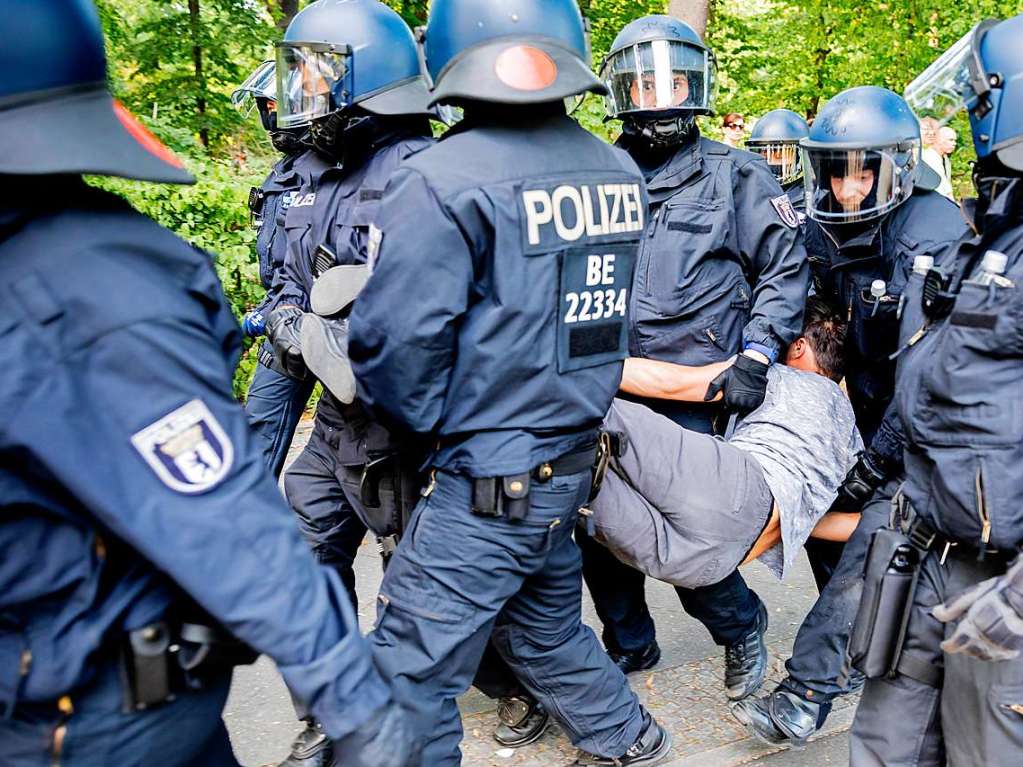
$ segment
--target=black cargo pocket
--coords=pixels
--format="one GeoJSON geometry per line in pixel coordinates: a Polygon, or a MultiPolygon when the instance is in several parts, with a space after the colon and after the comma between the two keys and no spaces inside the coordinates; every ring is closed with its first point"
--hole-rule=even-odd
{"type": "Polygon", "coordinates": [[[636,258],[637,246],[631,242],[569,249],[559,253],[559,307],[557,321],[557,352],[559,374],[624,360],[628,353],[628,298],[636,258]]]}
{"type": "Polygon", "coordinates": [[[653,240],[648,246],[651,252],[645,266],[644,285],[647,292],[654,297],[671,299],[689,288],[698,277],[698,273],[709,260],[715,260],[725,246],[729,229],[727,212],[720,201],[668,201],[660,214],[652,234],[653,240]]]}
{"type": "Polygon", "coordinates": [[[1017,289],[968,284],[963,286],[949,317],[935,332],[940,334],[935,343],[934,360],[924,376],[926,406],[933,412],[924,438],[937,444],[988,446],[1006,446],[1018,444],[1023,436],[1023,414],[1011,393],[1023,389],[1023,299],[1017,289]]]}

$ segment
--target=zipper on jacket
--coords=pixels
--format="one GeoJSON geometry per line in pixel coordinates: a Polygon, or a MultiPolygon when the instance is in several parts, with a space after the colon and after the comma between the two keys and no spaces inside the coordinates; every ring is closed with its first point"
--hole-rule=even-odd
{"type": "Polygon", "coordinates": [[[982,524],[979,550],[977,558],[978,561],[984,561],[986,554],[986,549],[991,537],[991,525],[989,513],[986,503],[983,484],[983,471],[982,464],[978,466],[975,478],[975,489],[978,515],[982,524]]]}

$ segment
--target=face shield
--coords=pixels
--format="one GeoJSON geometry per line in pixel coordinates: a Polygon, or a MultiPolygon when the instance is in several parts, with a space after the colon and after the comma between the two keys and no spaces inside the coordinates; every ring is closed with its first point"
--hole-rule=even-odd
{"type": "Polygon", "coordinates": [[[982,118],[990,108],[986,99],[991,87],[979,55],[979,42],[984,33],[998,22],[991,20],[981,22],[937,59],[906,88],[904,95],[906,101],[918,117],[933,117],[944,125],[959,111],[964,108],[973,111],[978,118],[982,118]]]}
{"type": "Polygon", "coordinates": [[[780,142],[755,142],[747,141],[746,147],[749,151],[759,154],[764,158],[778,182],[783,186],[798,180],[802,174],[802,161],[798,143],[794,141],[780,142]]]}
{"type": "Polygon", "coordinates": [[[709,113],[713,108],[715,81],[714,59],[709,51],[693,44],[666,40],[654,40],[639,43],[625,48],[609,56],[602,67],[601,77],[610,92],[605,98],[607,116],[614,118],[637,113],[670,113],[674,112],[709,113]]]}
{"type": "Polygon", "coordinates": [[[233,106],[249,116],[256,105],[257,99],[276,100],[276,63],[272,60],[261,63],[254,71],[232,94],[231,99],[233,106]]]}
{"type": "Polygon", "coordinates": [[[277,82],[278,126],[283,129],[308,125],[312,120],[326,116],[351,104],[352,85],[351,50],[349,46],[320,43],[279,43],[277,49],[277,82]]]}
{"type": "Polygon", "coordinates": [[[878,218],[894,208],[910,196],[913,188],[912,172],[919,160],[920,152],[919,144],[914,141],[902,145],[867,149],[835,149],[803,148],[807,214],[813,219],[823,223],[851,223],[878,218]]]}

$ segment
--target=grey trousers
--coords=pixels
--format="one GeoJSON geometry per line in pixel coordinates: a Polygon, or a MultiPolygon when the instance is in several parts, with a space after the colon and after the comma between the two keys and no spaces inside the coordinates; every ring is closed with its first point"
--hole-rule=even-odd
{"type": "Polygon", "coordinates": [[[930,613],[931,608],[968,589],[972,585],[1005,572],[1005,563],[977,562],[972,552],[950,554],[944,566],[933,552],[923,561],[904,651],[945,670],[939,687],[932,687],[906,676],[868,680],[853,724],[850,748],[851,767],[941,765],[952,767],[1019,767],[1023,762],[1023,658],[1002,662],[983,662],[961,654],[945,655],[939,645],[954,629],[954,624],[941,624],[930,613]]]}

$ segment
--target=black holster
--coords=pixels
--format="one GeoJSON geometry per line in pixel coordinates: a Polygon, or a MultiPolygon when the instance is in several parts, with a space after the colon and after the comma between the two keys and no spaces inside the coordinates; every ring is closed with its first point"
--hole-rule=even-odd
{"type": "Polygon", "coordinates": [[[849,654],[851,665],[869,679],[895,676],[898,668],[921,564],[921,553],[901,531],[883,528],[874,533],[866,559],[863,592],[849,644],[849,654]]]}
{"type": "Polygon", "coordinates": [[[505,517],[511,521],[521,521],[528,515],[531,478],[530,472],[502,477],[478,478],[473,480],[472,495],[472,513],[480,516],[497,517],[505,517]]]}
{"type": "Polygon", "coordinates": [[[123,710],[127,712],[143,710],[151,706],[173,700],[178,692],[203,689],[234,666],[252,664],[259,656],[256,652],[211,621],[207,623],[171,623],[165,619],[127,633],[121,651],[121,671],[124,694],[123,710]]]}

